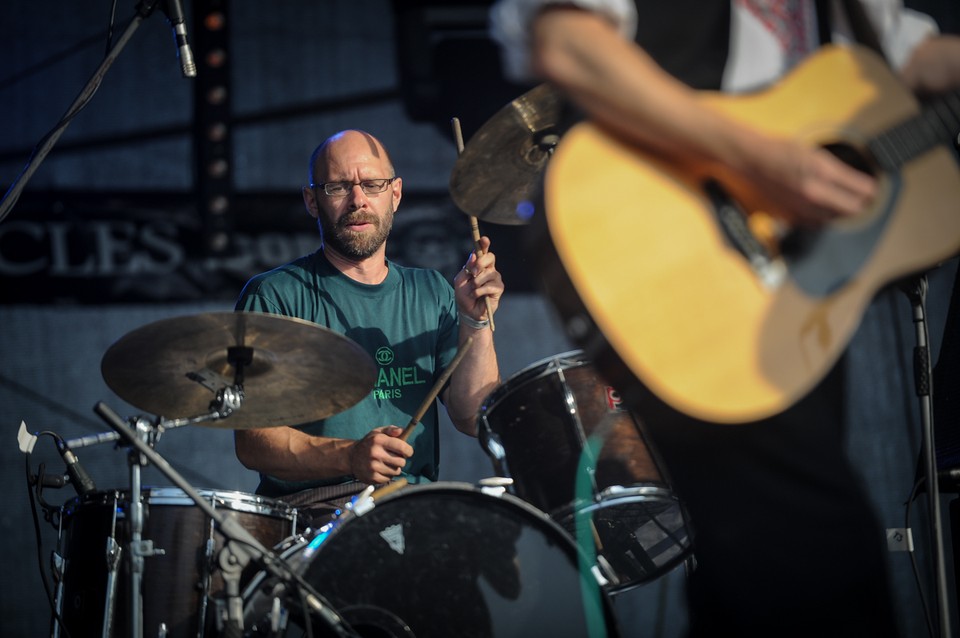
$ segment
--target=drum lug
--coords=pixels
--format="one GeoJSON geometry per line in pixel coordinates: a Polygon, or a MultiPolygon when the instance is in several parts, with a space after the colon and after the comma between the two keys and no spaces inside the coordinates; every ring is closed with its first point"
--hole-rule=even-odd
{"type": "MultiPolygon", "coordinates": [[[[51,569],[56,586],[55,605],[54,611],[58,614],[62,614],[63,610],[63,602],[64,586],[63,579],[66,566],[66,562],[62,555],[56,551],[51,553],[51,569]]],[[[59,638],[60,634],[60,623],[54,623],[52,637],[59,638]]]]}
{"type": "Polygon", "coordinates": [[[604,588],[608,586],[616,587],[620,585],[620,579],[617,577],[614,569],[603,555],[598,553],[596,557],[597,564],[590,568],[600,587],[604,588]]]}
{"type": "MultiPolygon", "coordinates": [[[[489,456],[496,462],[503,462],[505,458],[506,454],[505,448],[498,434],[490,430],[488,426],[481,430],[484,434],[482,438],[482,442],[485,449],[489,456]]],[[[486,423],[485,416],[483,421],[486,423]]]]}
{"type": "Polygon", "coordinates": [[[122,550],[120,545],[114,537],[108,537],[106,547],[106,560],[108,571],[116,571],[121,556],[122,550]]]}
{"type": "Polygon", "coordinates": [[[65,562],[62,556],[57,552],[55,551],[51,553],[51,569],[55,582],[59,583],[62,579],[65,566],[65,562]]]}

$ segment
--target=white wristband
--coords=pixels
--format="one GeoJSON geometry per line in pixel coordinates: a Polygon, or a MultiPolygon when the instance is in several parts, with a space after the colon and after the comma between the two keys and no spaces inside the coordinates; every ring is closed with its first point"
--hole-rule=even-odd
{"type": "Polygon", "coordinates": [[[460,321],[468,326],[473,329],[478,330],[484,329],[488,327],[490,323],[488,320],[479,321],[459,311],[459,314],[460,321]]]}

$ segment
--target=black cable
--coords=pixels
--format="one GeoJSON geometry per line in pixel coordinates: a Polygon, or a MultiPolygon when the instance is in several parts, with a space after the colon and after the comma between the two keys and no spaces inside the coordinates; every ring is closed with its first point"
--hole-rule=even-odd
{"type": "Polygon", "coordinates": [[[36,63],[0,81],[0,90],[6,89],[45,69],[46,68],[71,57],[83,50],[88,48],[101,41],[102,35],[98,34],[86,37],[75,44],[36,63]]]}
{"type": "Polygon", "coordinates": [[[111,8],[107,28],[107,34],[105,56],[108,56],[113,46],[113,29],[115,22],[116,14],[117,0],[113,0],[111,3],[111,8]]]}
{"type": "MultiPolygon", "coordinates": [[[[86,37],[74,44],[6,78],[0,80],[0,91],[8,88],[26,79],[55,64],[67,59],[101,41],[103,35],[98,33],[86,37]]],[[[113,44],[113,34],[116,16],[117,1],[113,0],[107,27],[107,35],[106,54],[109,54],[113,44]]]]}
{"type": "Polygon", "coordinates": [[[49,393],[41,393],[0,373],[0,387],[6,386],[13,392],[54,413],[67,418],[74,422],[78,422],[91,432],[99,432],[102,428],[99,423],[85,414],[66,406],[62,403],[52,399],[49,393]]]}
{"type": "MultiPolygon", "coordinates": [[[[73,422],[81,425],[86,429],[92,432],[99,432],[101,428],[98,423],[82,413],[51,399],[49,395],[40,393],[27,386],[0,374],[0,388],[5,386],[9,388],[21,397],[25,397],[29,400],[54,413],[68,418],[73,422]]],[[[215,480],[191,468],[186,467],[179,463],[171,463],[179,472],[189,478],[194,484],[200,484],[213,489],[224,485],[219,480],[215,480]]]]}
{"type": "Polygon", "coordinates": [[[16,204],[28,180],[75,117],[85,108],[99,88],[107,71],[141,22],[152,12],[158,0],[142,0],[134,16],[127,21],[121,38],[109,51],[91,78],[85,85],[57,124],[34,147],[25,165],[15,178],[0,202],[0,222],[4,219],[16,204]]]}
{"type": "MultiPolygon", "coordinates": [[[[26,483],[28,496],[30,504],[35,533],[39,573],[50,609],[55,620],[63,630],[67,638],[71,638],[70,633],[57,610],[55,600],[46,577],[46,570],[44,564],[42,541],[42,537],[34,494],[30,485],[30,459],[28,453],[25,458],[26,483]]],[[[42,432],[38,435],[54,435],[49,432],[42,432]]],[[[36,487],[40,490],[40,480],[36,487]]]]}
{"type": "MultiPolygon", "coordinates": [[[[935,631],[934,624],[927,598],[924,592],[920,571],[916,556],[916,552],[912,550],[909,551],[913,574],[916,582],[918,594],[929,634],[932,638],[936,638],[937,632],[935,631]]],[[[905,507],[905,529],[910,530],[910,515],[912,503],[916,500],[918,493],[926,482],[926,477],[921,475],[917,477],[905,507]]]]}

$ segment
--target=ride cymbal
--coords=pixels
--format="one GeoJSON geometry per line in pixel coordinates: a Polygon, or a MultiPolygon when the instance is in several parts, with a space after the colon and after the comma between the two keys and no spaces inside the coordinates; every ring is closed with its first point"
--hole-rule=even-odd
{"type": "Polygon", "coordinates": [[[488,222],[507,225],[527,224],[532,213],[532,200],[538,188],[541,175],[553,149],[559,141],[562,101],[559,93],[548,84],[541,84],[507,104],[482,126],[465,145],[453,168],[449,184],[452,200],[463,212],[488,222]]]}
{"type": "Polygon", "coordinates": [[[124,335],[107,350],[101,362],[101,372],[108,386],[121,398],[141,410],[166,418],[188,418],[208,414],[217,390],[241,382],[244,393],[242,404],[230,416],[197,424],[232,429],[247,429],[299,424],[329,417],[351,407],[373,389],[377,370],[371,357],[354,342],[343,335],[305,320],[257,312],[222,312],[172,318],[154,322],[124,335]]]}

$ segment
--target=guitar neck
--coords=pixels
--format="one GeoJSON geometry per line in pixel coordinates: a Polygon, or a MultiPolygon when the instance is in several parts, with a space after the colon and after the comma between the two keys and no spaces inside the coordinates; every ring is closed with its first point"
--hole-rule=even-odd
{"type": "Polygon", "coordinates": [[[889,171],[895,171],[916,157],[940,144],[955,142],[960,131],[960,89],[940,98],[928,105],[916,116],[905,120],[876,136],[868,145],[871,152],[882,168],[889,171]]]}

